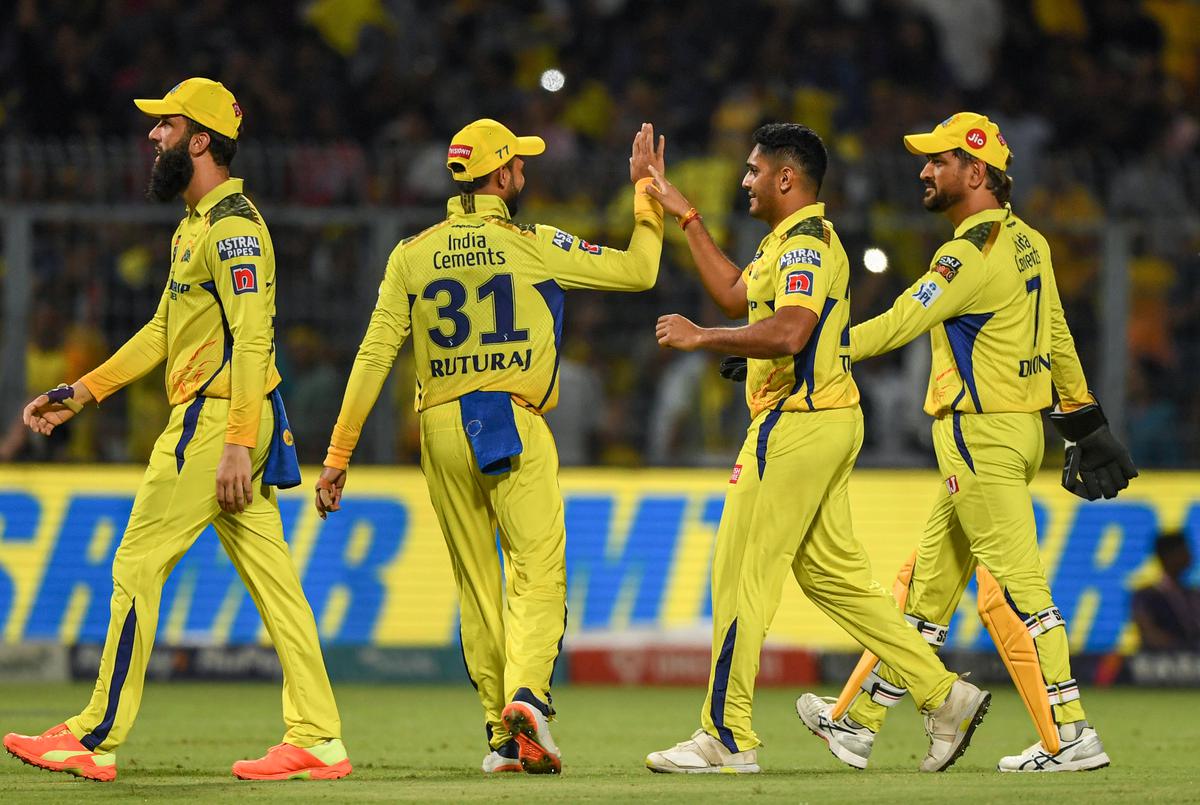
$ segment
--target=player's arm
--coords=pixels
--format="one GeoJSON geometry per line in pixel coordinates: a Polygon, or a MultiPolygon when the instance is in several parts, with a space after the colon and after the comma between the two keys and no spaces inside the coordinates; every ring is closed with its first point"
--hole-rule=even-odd
{"type": "Polygon", "coordinates": [[[220,220],[213,226],[208,239],[207,263],[211,268],[216,293],[232,338],[232,350],[230,366],[230,401],[225,438],[225,444],[252,448],[256,446],[262,411],[262,402],[267,392],[266,381],[273,348],[273,323],[264,284],[274,276],[273,255],[262,253],[261,246],[246,246],[247,243],[258,243],[262,237],[260,228],[247,218],[230,216],[220,220]]]}
{"type": "Polygon", "coordinates": [[[1090,500],[1115,498],[1139,474],[1128,450],[1112,433],[1099,402],[1088,390],[1086,381],[1062,307],[1047,249],[1041,279],[1049,313],[1051,337],[1051,367],[1052,379],[1059,397],[1059,404],[1050,415],[1051,423],[1066,442],[1062,486],[1077,496],[1090,500]]]}
{"type": "Polygon", "coordinates": [[[779,358],[797,354],[806,347],[816,326],[829,293],[831,261],[824,242],[811,236],[799,235],[789,239],[784,245],[778,265],[772,268],[776,275],[773,304],[774,314],[745,326],[728,328],[700,328],[682,316],[674,314],[660,317],[655,331],[661,345],[687,350],[701,349],[763,359],[779,358]]]}
{"type": "Polygon", "coordinates": [[[324,469],[317,484],[317,509],[323,519],[328,511],[337,511],[346,472],[353,452],[360,438],[364,422],[373,407],[392,368],[397,352],[411,332],[411,315],[410,302],[404,280],[404,246],[398,246],[390,256],[380,288],[377,302],[354,362],[324,462],[324,469]]]}
{"type": "Polygon", "coordinates": [[[169,286],[164,289],[154,316],[107,360],[97,368],[86,374],[74,385],[76,389],[76,400],[81,400],[81,393],[99,403],[121,388],[139,379],[165,360],[167,352],[167,312],[169,301],[169,286]]]}
{"type": "Polygon", "coordinates": [[[1060,400],[1060,410],[1070,412],[1096,401],[1089,391],[1081,363],[1078,357],[1073,338],[1066,320],[1047,248],[1044,252],[1045,260],[1040,277],[1048,310],[1051,340],[1051,376],[1060,400]]]}
{"type": "Polygon", "coordinates": [[[703,223],[702,219],[682,193],[655,168],[651,170],[655,182],[647,188],[648,194],[662,205],[663,210],[682,223],[689,248],[705,291],[730,319],[744,318],[748,312],[746,289],[741,269],[716,245],[703,223]]]}
{"type": "Polygon", "coordinates": [[[634,229],[626,251],[593,245],[553,227],[538,225],[536,231],[546,268],[561,288],[625,291],[643,291],[653,287],[657,279],[662,248],[663,228],[663,214],[661,206],[647,194],[647,186],[651,183],[650,168],[664,168],[665,139],[660,137],[655,147],[653,128],[650,124],[643,124],[633,141],[630,163],[630,175],[634,185],[634,229]]]}
{"type": "Polygon", "coordinates": [[[227,216],[212,226],[207,243],[206,263],[210,268],[213,284],[232,342],[230,361],[230,396],[223,451],[216,472],[216,497],[221,510],[238,514],[248,506],[253,496],[251,450],[256,447],[273,345],[273,312],[269,306],[266,285],[274,276],[273,254],[262,254],[262,230],[253,222],[240,216],[227,216]]]}
{"type": "Polygon", "coordinates": [[[377,303],[354,361],[324,465],[345,471],[361,434],[362,427],[391,371],[397,352],[411,332],[411,316],[410,303],[404,281],[404,256],[402,245],[394,251],[389,259],[379,291],[377,303]]]}
{"type": "Polygon", "coordinates": [[[58,426],[69,420],[89,402],[100,402],[116,391],[146,374],[165,359],[167,310],[169,288],[165,288],[155,315],[108,360],[69,386],[61,386],[40,395],[27,404],[22,413],[22,420],[33,432],[48,436],[58,426]]]}
{"type": "Polygon", "coordinates": [[[941,247],[935,255],[928,271],[898,297],[889,310],[867,321],[852,327],[850,335],[851,358],[854,362],[891,351],[905,345],[947,319],[968,311],[975,302],[985,281],[983,260],[977,248],[965,241],[952,240],[941,247]]]}

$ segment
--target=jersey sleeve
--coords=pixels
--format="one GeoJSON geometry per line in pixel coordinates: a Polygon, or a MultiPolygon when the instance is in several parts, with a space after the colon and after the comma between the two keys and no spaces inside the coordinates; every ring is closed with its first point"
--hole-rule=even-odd
{"type": "Polygon", "coordinates": [[[80,379],[98,404],[116,391],[143,376],[164,360],[167,354],[167,312],[169,300],[169,287],[164,289],[154,316],[104,363],[80,379]]]}
{"type": "Polygon", "coordinates": [[[822,240],[808,235],[798,235],[786,240],[774,268],[776,272],[775,309],[787,306],[798,306],[808,308],[820,317],[831,285],[832,259],[828,247],[822,240]]]}
{"type": "Polygon", "coordinates": [[[652,180],[642,179],[635,188],[634,205],[635,225],[628,248],[624,251],[592,244],[551,226],[537,225],[537,233],[547,271],[563,289],[586,289],[624,291],[642,291],[653,287],[657,278],[662,247],[663,229],[663,212],[661,206],[646,194],[644,188],[652,180]]]}
{"type": "Polygon", "coordinates": [[[856,361],[885,353],[903,346],[947,319],[969,311],[978,298],[985,281],[985,265],[979,250],[969,242],[955,239],[944,244],[934,256],[928,271],[898,297],[888,311],[851,328],[851,360],[856,361]]]}
{"type": "Polygon", "coordinates": [[[1051,376],[1060,400],[1060,410],[1071,411],[1095,401],[1088,389],[1087,383],[1062,306],[1047,248],[1045,262],[1041,274],[1048,305],[1051,341],[1051,376]]]}
{"type": "Polygon", "coordinates": [[[406,288],[404,249],[403,245],[397,247],[389,258],[375,308],[355,359],[324,463],[328,467],[346,469],[360,436],[364,422],[375,403],[390,372],[399,349],[411,333],[411,299],[406,288]]]}
{"type": "Polygon", "coordinates": [[[273,346],[273,313],[266,288],[275,278],[274,258],[268,249],[264,255],[261,227],[249,219],[234,215],[220,219],[209,232],[207,262],[232,342],[230,369],[230,400],[225,442],[252,448],[256,446],[273,346]]]}

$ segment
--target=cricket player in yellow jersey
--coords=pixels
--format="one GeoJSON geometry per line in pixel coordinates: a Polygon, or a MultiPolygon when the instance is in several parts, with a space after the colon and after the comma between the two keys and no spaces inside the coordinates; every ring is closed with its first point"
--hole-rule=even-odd
{"type": "Polygon", "coordinates": [[[424,472],[452,562],[461,605],[461,642],[467,670],[482,702],[489,749],[482,766],[484,772],[558,773],[562,762],[547,723],[553,714],[550,681],[565,627],[565,532],[556,447],[542,414],[556,406],[565,291],[576,289],[642,291],[655,285],[663,232],[661,207],[646,194],[651,164],[662,169],[663,141],[655,147],[652,127],[644,124],[634,139],[629,169],[634,188],[634,229],[627,252],[594,245],[551,226],[517,224],[512,220],[524,185],[524,158],[541,154],[546,146],[539,136],[518,137],[495,120],[481,119],[453,135],[446,162],[460,193],[449,199],[447,219],[399,244],[388,260],[377,304],[354,364],[318,487],[316,505],[322,516],[338,509],[350,457],[402,342],[413,336],[424,472]],[[504,574],[496,548],[497,532],[504,559],[504,574]]]}
{"type": "Polygon", "coordinates": [[[713,243],[694,207],[657,172],[650,192],[683,226],[706,291],[730,318],[749,317],[747,326],[702,329],[680,315],[665,315],[656,324],[659,344],[683,350],[705,349],[748,357],[745,389],[752,422],[732,473],[712,559],[713,637],[710,681],[699,728],[688,741],[646,757],[649,770],[675,773],[758,772],[757,751],[760,742],[751,725],[752,700],[761,647],[779,604],[785,577],[791,572],[810,599],[865,647],[891,658],[924,710],[931,747],[920,768],[931,772],[945,769],[962,753],[988,706],[991,695],[949,673],[926,642],[901,617],[891,596],[873,579],[868,557],[852,532],[847,482],[863,439],[863,422],[849,360],[849,268],[846,254],[817,197],[827,164],[826,148],[814,131],[798,124],[773,124],[757,129],[742,185],[749,195],[750,214],[771,226],[750,264],[742,271],[713,243]]]}
{"type": "MultiPolygon", "coordinates": [[[[914,559],[897,582],[906,615],[935,646],[943,645],[950,619],[973,572],[979,567],[979,608],[1042,739],[1022,753],[1000,759],[1001,771],[1059,771],[1096,769],[1110,763],[1095,730],[1088,724],[1070,668],[1065,623],[1052,599],[1039,553],[1029,484],[1041,465],[1044,444],[1041,417],[1056,390],[1059,403],[1051,419],[1068,442],[1063,487],[1089,499],[1114,497],[1137,474],[1127,451],[1110,433],[1100,407],[1089,391],[1062,309],[1046,240],[1010,208],[1009,149],[997,126],[982,115],[964,112],[951,116],[928,133],[905,136],[907,150],[928,158],[920,177],[925,186],[924,207],[947,216],[955,233],[933,256],[928,272],[900,295],[889,311],[850,329],[850,355],[856,361],[896,349],[927,332],[931,335],[932,366],[924,410],[934,418],[933,437],[943,482],[914,559]]],[[[836,703],[806,693],[797,703],[802,719],[843,758],[854,757],[864,766],[887,709],[903,696],[906,686],[890,661],[883,659],[872,671],[869,656],[859,667],[871,681],[852,701],[853,684],[836,703]]]]}
{"type": "Polygon", "coordinates": [[[139,109],[158,120],[149,135],[157,153],[148,195],[165,203],[181,196],[187,209],[172,239],[170,275],[154,317],[107,361],[70,386],[63,385],[34,399],[24,410],[24,422],[46,436],[90,402],[100,402],[165,361],[167,394],[173,407],[167,428],[157,441],[114,561],[110,623],[94,693],[84,711],[38,736],[5,735],[6,750],[28,764],[109,782],[117,775],[115,749],[126,739],[136,717],[159,616],[161,591],[168,574],[206,526],[212,524],[264,620],[283,668],[284,739],[261,759],[235,762],[232,773],[243,779],[337,779],[352,771],[340,735],[340,720],[322,658],[315,622],[285,542],[274,486],[286,488],[300,483],[299,467],[277,386],[281,378],[274,365],[275,265],[270,233],[257,210],[242,192],[242,180],[228,177],[242,121],[241,108],[223,84],[193,77],[177,85],[161,100],[135,100],[139,109]]]}

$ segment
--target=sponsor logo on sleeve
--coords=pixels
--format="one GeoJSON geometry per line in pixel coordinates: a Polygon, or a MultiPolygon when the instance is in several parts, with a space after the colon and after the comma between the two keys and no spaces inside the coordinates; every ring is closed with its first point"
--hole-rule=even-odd
{"type": "Polygon", "coordinates": [[[948,283],[954,279],[962,265],[961,261],[949,255],[942,255],[934,265],[932,270],[941,275],[948,283]]]}
{"type": "Polygon", "coordinates": [[[473,147],[469,145],[457,144],[451,144],[448,150],[447,159],[461,159],[465,160],[470,159],[473,152],[473,147]]]}
{"type": "Polygon", "coordinates": [[[733,468],[730,479],[729,484],[737,484],[740,477],[742,471],[743,465],[739,464],[735,464],[733,468]]]}
{"type": "Polygon", "coordinates": [[[945,480],[945,483],[950,495],[956,494],[959,490],[959,486],[956,475],[952,475],[945,480]]]}
{"type": "Polygon", "coordinates": [[[797,270],[789,273],[786,278],[786,284],[785,293],[790,294],[800,294],[808,296],[812,296],[813,284],[813,272],[806,270],[797,270]]]}
{"type": "Polygon", "coordinates": [[[785,253],[780,257],[779,266],[781,269],[800,264],[811,265],[815,267],[821,267],[821,255],[818,250],[810,248],[800,248],[785,253]]]}
{"type": "Polygon", "coordinates": [[[261,256],[261,245],[258,236],[235,236],[218,241],[217,246],[218,256],[221,261],[254,256],[261,256]]]}
{"type": "Polygon", "coordinates": [[[569,234],[560,230],[556,230],[552,243],[564,251],[569,252],[573,246],[575,238],[569,234]]]}
{"type": "Polygon", "coordinates": [[[927,309],[942,293],[942,288],[935,282],[929,281],[921,284],[911,296],[927,309]]]}
{"type": "Polygon", "coordinates": [[[255,293],[258,289],[256,273],[256,267],[252,264],[239,264],[231,267],[231,274],[233,285],[234,294],[239,295],[245,293],[255,293]]]}
{"type": "Polygon", "coordinates": [[[583,239],[579,239],[579,249],[593,255],[600,255],[602,251],[602,246],[591,244],[583,239]]]}

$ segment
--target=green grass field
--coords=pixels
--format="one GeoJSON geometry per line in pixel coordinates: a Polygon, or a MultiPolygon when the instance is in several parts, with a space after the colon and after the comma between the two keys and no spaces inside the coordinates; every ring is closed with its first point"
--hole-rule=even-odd
{"type": "MultiPolygon", "coordinates": [[[[118,753],[119,777],[114,784],[91,783],[29,767],[4,754],[0,756],[0,801],[18,803],[149,800],[339,802],[388,801],[451,802],[512,799],[524,802],[646,801],[651,802],[749,801],[760,802],[1026,802],[1092,805],[1111,802],[1200,802],[1200,769],[1194,755],[1200,740],[1200,693],[1132,690],[1087,691],[1085,701],[1114,761],[1110,768],[1086,774],[1002,775],[993,770],[997,757],[1022,749],[1035,739],[1020,703],[1010,691],[999,692],[968,753],[944,775],[922,775],[914,771],[926,745],[917,716],[910,706],[899,706],[876,746],[871,769],[859,773],[841,765],[801,725],[793,712],[794,691],[762,690],[756,700],[756,728],[766,744],[758,758],[765,772],[758,775],[651,775],[642,765],[645,753],[682,741],[695,727],[703,690],[562,687],[555,696],[561,716],[553,732],[565,755],[563,776],[483,775],[478,769],[484,750],[477,700],[469,687],[395,687],[344,685],[336,687],[355,774],[339,782],[246,783],[231,778],[231,761],[256,756],[280,738],[279,691],[271,684],[154,684],[149,686],[136,730],[118,753]]],[[[80,684],[5,684],[0,690],[0,731],[36,732],[54,724],[83,704],[90,688],[80,684]]]]}

